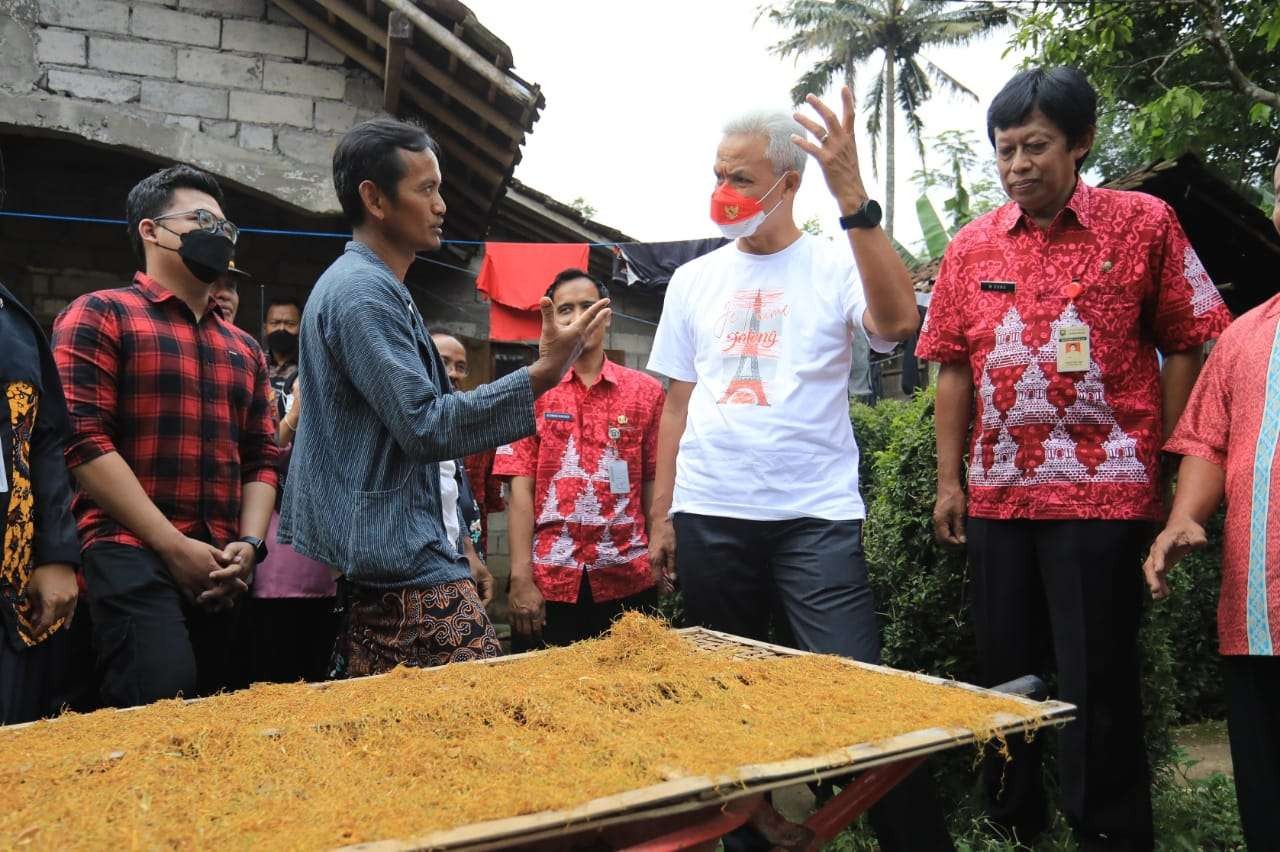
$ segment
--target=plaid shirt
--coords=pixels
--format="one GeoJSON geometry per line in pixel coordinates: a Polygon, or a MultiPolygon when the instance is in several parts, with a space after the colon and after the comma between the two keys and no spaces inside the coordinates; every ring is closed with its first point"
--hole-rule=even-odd
{"type": "MultiPolygon", "coordinates": [[[[73,433],[65,454],[71,469],[111,452],[119,452],[157,507],[183,535],[208,535],[215,545],[238,539],[242,484],[252,482],[277,485],[275,433],[264,353],[251,336],[223,320],[212,300],[198,321],[183,301],[143,273],[136,273],[132,286],[87,294],[75,300],[54,322],[54,351],[67,399],[73,433]]],[[[144,548],[144,542],[101,510],[82,490],[72,502],[83,547],[105,541],[144,548]]]]}

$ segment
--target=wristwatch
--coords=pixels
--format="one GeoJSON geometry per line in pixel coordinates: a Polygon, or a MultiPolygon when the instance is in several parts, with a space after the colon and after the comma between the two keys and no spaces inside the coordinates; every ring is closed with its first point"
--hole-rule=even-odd
{"type": "Polygon", "coordinates": [[[255,549],[255,564],[259,564],[265,559],[268,554],[268,549],[264,540],[260,538],[250,535],[246,535],[241,537],[238,541],[248,543],[255,549]]]}
{"type": "Polygon", "coordinates": [[[867,199],[856,211],[848,215],[840,217],[839,223],[842,230],[874,228],[880,224],[882,216],[881,206],[875,200],[867,199]]]}

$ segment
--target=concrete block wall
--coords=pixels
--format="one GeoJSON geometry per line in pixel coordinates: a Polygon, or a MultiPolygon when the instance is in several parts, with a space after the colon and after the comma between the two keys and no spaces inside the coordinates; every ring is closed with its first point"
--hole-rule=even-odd
{"type": "Polygon", "coordinates": [[[247,151],[266,152],[313,166],[327,165],[338,137],[353,124],[380,113],[381,83],[360,69],[346,66],[343,55],[264,0],[36,0],[29,23],[37,66],[36,88],[65,98],[131,107],[159,116],[165,125],[230,141],[247,151]]]}

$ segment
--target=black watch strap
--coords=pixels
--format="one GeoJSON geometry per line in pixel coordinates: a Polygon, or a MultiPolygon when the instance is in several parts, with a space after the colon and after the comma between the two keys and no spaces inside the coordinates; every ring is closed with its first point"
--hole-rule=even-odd
{"type": "Polygon", "coordinates": [[[247,535],[241,537],[239,541],[251,544],[255,551],[255,563],[261,563],[266,557],[268,553],[268,549],[264,540],[254,536],[247,535]]]}
{"type": "Polygon", "coordinates": [[[857,210],[850,214],[841,217],[839,221],[842,230],[859,229],[867,229],[877,227],[880,223],[882,216],[882,210],[879,204],[874,199],[867,199],[857,210]]]}

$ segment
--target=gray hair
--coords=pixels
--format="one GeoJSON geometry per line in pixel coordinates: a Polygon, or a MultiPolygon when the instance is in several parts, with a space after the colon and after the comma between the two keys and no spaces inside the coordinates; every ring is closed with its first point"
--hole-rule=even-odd
{"type": "Polygon", "coordinates": [[[766,155],[773,166],[774,174],[780,175],[789,170],[803,174],[808,155],[790,139],[793,134],[804,137],[807,131],[787,113],[770,110],[758,110],[740,115],[725,124],[723,130],[724,135],[755,135],[767,139],[766,155]]]}

